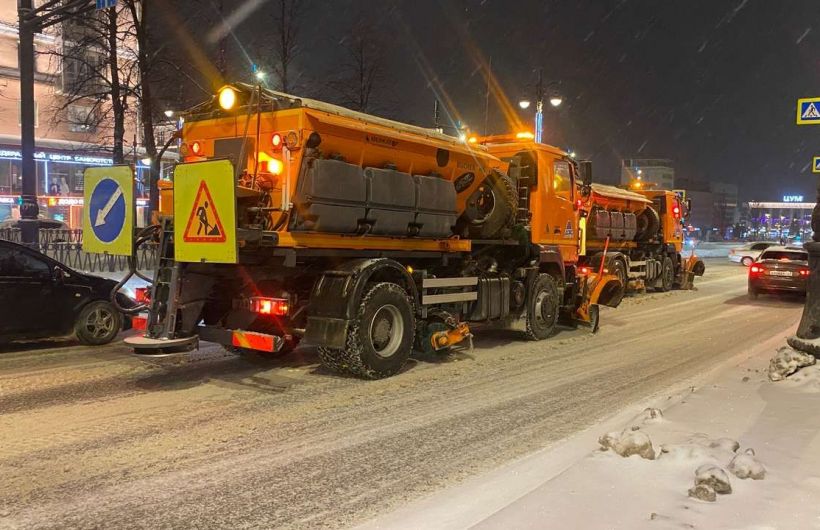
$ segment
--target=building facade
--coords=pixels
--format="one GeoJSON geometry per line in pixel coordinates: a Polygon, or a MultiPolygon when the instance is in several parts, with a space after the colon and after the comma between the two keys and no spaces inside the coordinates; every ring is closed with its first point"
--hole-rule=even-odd
{"type": "MultiPolygon", "coordinates": [[[[41,216],[63,221],[72,228],[80,228],[83,208],[84,172],[86,168],[112,164],[112,126],[102,115],[96,116],[102,107],[99,98],[92,100],[77,97],[77,84],[88,80],[87,63],[99,60],[99,53],[83,47],[80,58],[65,51],[71,46],[66,37],[70,32],[64,23],[35,36],[35,128],[37,188],[41,216]]],[[[17,0],[0,0],[0,221],[19,217],[18,199],[22,190],[20,139],[20,92],[18,58],[17,0]]],[[[147,193],[143,184],[148,174],[148,166],[140,161],[144,150],[138,147],[138,131],[135,119],[127,119],[125,137],[126,161],[136,167],[135,183],[139,210],[147,206],[147,193]]],[[[145,217],[138,211],[137,220],[145,217]]]]}
{"type": "Polygon", "coordinates": [[[657,189],[675,189],[675,173],[673,161],[668,159],[623,159],[621,169],[621,185],[635,186],[637,182],[645,182],[649,185],[657,189]]]}

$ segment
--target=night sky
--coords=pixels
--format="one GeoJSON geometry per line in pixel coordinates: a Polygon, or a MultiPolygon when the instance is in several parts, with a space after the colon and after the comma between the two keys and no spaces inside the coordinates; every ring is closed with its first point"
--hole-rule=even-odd
{"type": "MultiPolygon", "coordinates": [[[[533,98],[539,67],[547,81],[564,96],[565,102],[557,111],[546,105],[544,139],[548,143],[575,150],[580,158],[592,158],[596,180],[615,181],[622,158],[672,158],[679,176],[739,184],[742,200],[778,200],[784,193],[812,196],[816,180],[810,169],[811,155],[820,155],[820,127],[795,125],[795,102],[798,97],[820,96],[820,0],[633,0],[607,1],[463,0],[388,0],[381,2],[358,0],[307,0],[296,68],[297,94],[334,99],[327,86],[343,58],[341,49],[356,21],[370,20],[385,51],[384,81],[374,94],[381,114],[420,125],[432,126],[433,103],[438,95],[455,121],[459,117],[478,134],[485,128],[486,65],[491,61],[492,74],[522,119],[529,121],[532,116],[516,106],[521,97],[533,98]]],[[[266,64],[272,3],[260,2],[254,14],[235,27],[228,56],[231,76],[249,79],[250,63],[266,64]]],[[[505,133],[508,127],[497,98],[491,96],[487,123],[490,132],[505,133]]],[[[189,35],[207,50],[206,34],[200,28],[189,35]]],[[[228,12],[248,0],[223,1],[228,12]]],[[[184,39],[184,32],[176,25],[170,33],[184,39]]],[[[205,10],[216,0],[198,0],[205,10]]]]}

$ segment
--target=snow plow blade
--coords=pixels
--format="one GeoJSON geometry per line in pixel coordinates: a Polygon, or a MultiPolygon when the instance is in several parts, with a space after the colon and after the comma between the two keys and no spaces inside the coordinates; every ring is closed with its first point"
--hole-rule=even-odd
{"type": "Polygon", "coordinates": [[[694,276],[703,276],[705,269],[705,265],[702,259],[693,254],[685,262],[681,274],[680,289],[685,290],[691,290],[694,286],[694,276]]]}
{"type": "Polygon", "coordinates": [[[604,274],[600,276],[591,273],[584,281],[582,289],[582,296],[583,300],[580,306],[576,311],[576,318],[590,327],[593,333],[597,332],[599,325],[599,305],[604,305],[610,307],[617,307],[623,298],[625,290],[623,285],[617,276],[610,274],[604,274]]]}

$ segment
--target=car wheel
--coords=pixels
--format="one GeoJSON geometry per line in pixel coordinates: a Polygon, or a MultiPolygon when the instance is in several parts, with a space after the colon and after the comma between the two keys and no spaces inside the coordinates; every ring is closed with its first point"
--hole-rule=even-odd
{"type": "Polygon", "coordinates": [[[88,304],[81,310],[75,324],[75,332],[81,343],[88,345],[100,345],[110,343],[119,332],[122,326],[122,316],[111,303],[104,301],[96,301],[88,304]]]}
{"type": "Polygon", "coordinates": [[[741,259],[741,264],[747,267],[750,267],[754,260],[750,257],[746,256],[741,259]]]}

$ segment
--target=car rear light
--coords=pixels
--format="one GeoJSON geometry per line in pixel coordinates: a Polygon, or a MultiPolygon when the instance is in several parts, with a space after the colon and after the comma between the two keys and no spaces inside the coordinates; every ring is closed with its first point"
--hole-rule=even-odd
{"type": "Polygon", "coordinates": [[[752,265],[750,268],[750,274],[757,274],[761,273],[765,271],[764,267],[760,265],[752,265]]]}
{"type": "Polygon", "coordinates": [[[581,276],[585,276],[589,274],[590,272],[590,268],[585,266],[583,266],[578,269],[578,274],[581,276]]]}
{"type": "Polygon", "coordinates": [[[289,313],[289,302],[287,299],[262,297],[251,297],[249,300],[249,305],[250,311],[262,315],[284,316],[289,313]]]}
{"type": "Polygon", "coordinates": [[[806,277],[810,275],[810,269],[806,268],[807,269],[801,269],[800,268],[799,273],[801,277],[806,277]]]}
{"type": "Polygon", "coordinates": [[[140,287],[135,289],[135,301],[141,304],[146,304],[150,303],[150,287],[140,287]]]}

